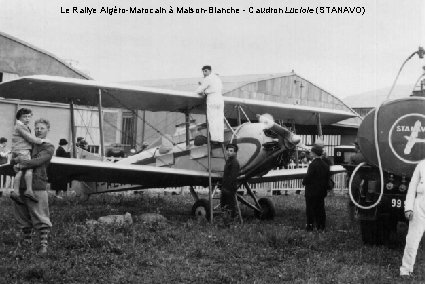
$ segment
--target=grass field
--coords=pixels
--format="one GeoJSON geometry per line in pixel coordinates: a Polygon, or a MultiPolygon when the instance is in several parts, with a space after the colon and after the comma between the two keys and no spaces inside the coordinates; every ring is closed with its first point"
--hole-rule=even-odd
{"type": "Polygon", "coordinates": [[[328,227],[325,233],[308,233],[304,231],[304,195],[277,196],[273,198],[277,208],[277,217],[272,221],[265,222],[254,219],[252,211],[243,207],[244,224],[228,228],[223,226],[219,216],[213,224],[194,220],[190,214],[192,203],[190,196],[175,196],[149,197],[141,195],[121,196],[103,196],[92,198],[87,202],[69,199],[61,200],[51,200],[51,218],[54,226],[51,232],[48,255],[41,257],[35,254],[37,241],[30,248],[18,247],[19,232],[15,227],[10,201],[3,197],[0,201],[0,283],[424,283],[425,277],[424,245],[420,246],[413,278],[402,280],[398,275],[404,245],[393,240],[392,248],[367,246],[362,245],[358,224],[349,221],[346,196],[327,196],[326,205],[328,227]],[[98,226],[93,229],[85,225],[87,219],[93,219],[110,214],[123,214],[130,211],[135,221],[132,226],[122,227],[110,225],[98,226]],[[143,223],[136,216],[147,212],[157,212],[169,219],[164,223],[143,223]]]}

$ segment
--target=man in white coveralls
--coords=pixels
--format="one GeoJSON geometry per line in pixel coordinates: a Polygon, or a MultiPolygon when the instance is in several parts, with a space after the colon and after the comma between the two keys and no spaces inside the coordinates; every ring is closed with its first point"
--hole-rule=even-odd
{"type": "Polygon", "coordinates": [[[412,273],[419,244],[425,231],[425,203],[424,190],[425,160],[422,160],[416,167],[409,185],[409,188],[407,192],[405,204],[405,215],[409,222],[409,229],[406,238],[406,243],[404,253],[402,260],[402,265],[400,268],[400,276],[408,276],[412,273]]]}
{"type": "Polygon", "coordinates": [[[215,144],[223,143],[224,139],[224,102],[222,94],[222,83],[220,79],[217,75],[212,73],[212,69],[211,66],[203,66],[202,70],[204,78],[199,87],[197,88],[196,93],[201,94],[205,94],[207,97],[207,119],[209,124],[210,136],[211,141],[215,144]]]}

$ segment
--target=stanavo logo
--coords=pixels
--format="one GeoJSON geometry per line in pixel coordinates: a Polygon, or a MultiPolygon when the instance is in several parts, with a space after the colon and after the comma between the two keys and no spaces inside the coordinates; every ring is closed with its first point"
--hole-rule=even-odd
{"type": "Polygon", "coordinates": [[[415,114],[407,114],[397,119],[389,130],[389,147],[397,158],[406,163],[417,163],[424,158],[425,129],[425,116],[422,114],[413,113],[415,114]]]}
{"type": "Polygon", "coordinates": [[[408,125],[399,125],[396,127],[396,131],[399,132],[403,131],[410,132],[414,132],[416,133],[421,132],[425,132],[425,127],[423,126],[421,126],[421,121],[419,120],[417,120],[415,124],[410,126],[408,125]]]}

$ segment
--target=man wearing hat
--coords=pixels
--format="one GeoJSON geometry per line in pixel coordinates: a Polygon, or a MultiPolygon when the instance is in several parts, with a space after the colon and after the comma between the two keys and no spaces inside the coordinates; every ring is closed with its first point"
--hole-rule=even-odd
{"type": "Polygon", "coordinates": [[[197,94],[206,95],[207,97],[207,120],[209,124],[210,138],[213,143],[223,143],[224,139],[224,102],[222,94],[222,83],[220,79],[217,75],[212,73],[212,69],[211,66],[203,66],[202,70],[204,77],[203,81],[200,84],[196,91],[197,94]]]}
{"type": "Polygon", "coordinates": [[[65,139],[60,139],[59,144],[59,146],[56,151],[56,156],[59,157],[70,158],[71,156],[70,152],[67,152],[64,148],[64,146],[68,144],[68,141],[65,139]]]}
{"type": "Polygon", "coordinates": [[[237,158],[238,146],[230,142],[226,147],[226,153],[227,159],[224,168],[220,200],[222,209],[227,218],[229,214],[231,218],[236,218],[237,208],[237,204],[236,195],[238,187],[237,178],[239,174],[240,170],[240,166],[237,158]]]}
{"type": "MultiPolygon", "coordinates": [[[[64,177],[58,176],[50,178],[52,179],[51,186],[56,192],[56,194],[57,198],[62,199],[60,195],[61,192],[63,192],[67,191],[67,181],[64,177]]],[[[66,139],[60,139],[59,144],[59,146],[56,151],[56,157],[69,158],[71,158],[71,153],[66,151],[63,147],[69,143],[66,139]]]]}
{"type": "Polygon", "coordinates": [[[322,159],[323,149],[320,145],[314,144],[311,149],[310,154],[313,160],[308,167],[307,174],[303,180],[303,184],[305,188],[306,215],[307,215],[306,231],[312,231],[315,223],[317,230],[325,230],[326,216],[324,204],[324,199],[327,194],[328,185],[330,174],[330,166],[322,159]]]}

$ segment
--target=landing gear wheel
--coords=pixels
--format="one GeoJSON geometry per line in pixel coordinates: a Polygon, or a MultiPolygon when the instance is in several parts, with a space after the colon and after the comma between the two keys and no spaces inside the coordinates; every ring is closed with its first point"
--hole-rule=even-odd
{"type": "Polygon", "coordinates": [[[201,217],[207,219],[209,222],[210,220],[210,208],[209,203],[208,201],[204,199],[200,199],[195,202],[192,208],[192,213],[196,218],[200,218],[201,217]]]}
{"type": "Polygon", "coordinates": [[[275,208],[273,203],[270,199],[266,198],[260,198],[258,201],[258,202],[261,207],[261,212],[255,211],[255,217],[261,220],[272,220],[275,216],[275,208]]]}

